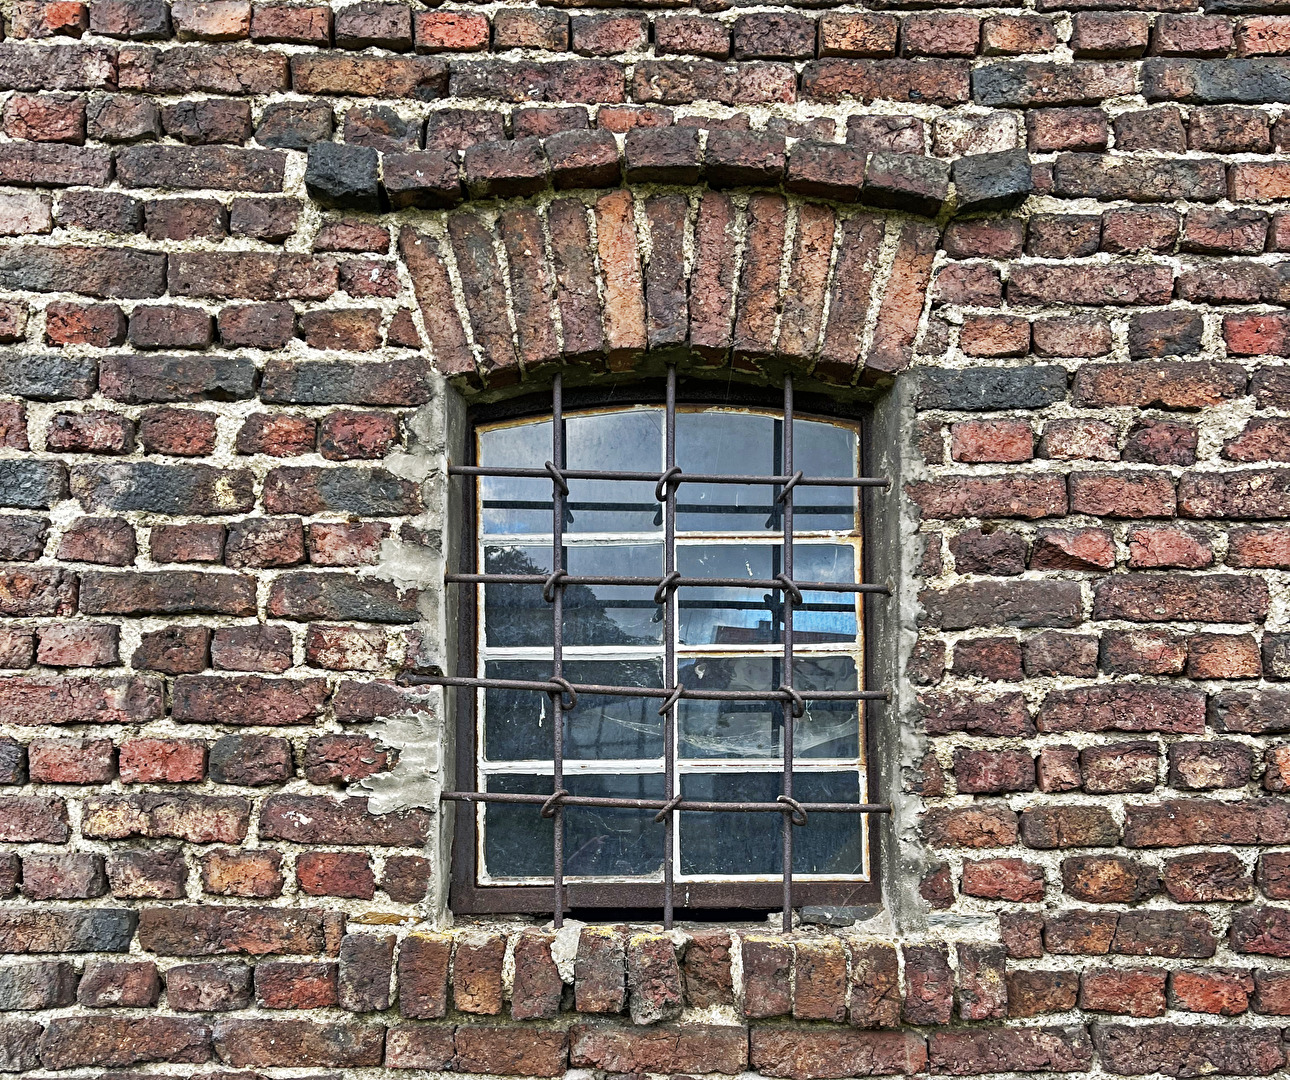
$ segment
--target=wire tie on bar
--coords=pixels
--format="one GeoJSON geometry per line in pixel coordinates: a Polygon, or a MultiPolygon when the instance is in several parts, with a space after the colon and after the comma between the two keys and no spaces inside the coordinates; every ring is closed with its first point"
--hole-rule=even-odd
{"type": "Polygon", "coordinates": [[[552,794],[542,805],[540,813],[541,817],[549,819],[554,817],[556,812],[562,804],[565,797],[569,796],[569,790],[561,788],[552,794]]]}
{"type": "Polygon", "coordinates": [[[675,486],[675,477],[681,476],[683,471],[679,466],[672,466],[661,475],[656,485],[655,492],[655,501],[662,503],[666,501],[667,496],[666,488],[675,486]]]}
{"type": "Polygon", "coordinates": [[[790,593],[794,602],[800,605],[803,603],[803,595],[795,582],[785,572],[780,572],[775,576],[774,580],[780,584],[784,590],[790,593]]]}
{"type": "Polygon", "coordinates": [[[660,581],[654,595],[654,603],[660,605],[666,602],[668,593],[676,588],[678,583],[682,578],[681,572],[673,570],[660,581]]]}
{"type": "Polygon", "coordinates": [[[792,687],[786,684],[782,683],[778,688],[780,692],[787,694],[791,704],[792,714],[795,719],[803,717],[805,713],[805,701],[801,694],[792,687]]]}
{"type": "Polygon", "coordinates": [[[543,584],[542,593],[544,600],[548,603],[553,603],[555,598],[554,592],[555,588],[559,586],[562,581],[569,576],[568,572],[562,568],[554,571],[548,576],[543,584]]]}
{"type": "Polygon", "coordinates": [[[544,464],[547,471],[550,475],[555,486],[559,490],[563,496],[568,497],[570,490],[568,484],[560,470],[552,462],[548,460],[544,464]]]}
{"type": "Polygon", "coordinates": [[[782,502],[787,499],[795,486],[804,479],[804,474],[802,470],[797,470],[786,482],[776,499],[777,502],[782,502]]]}
{"type": "Polygon", "coordinates": [[[683,687],[677,686],[671,692],[665,700],[663,704],[658,710],[658,715],[665,716],[668,712],[683,696],[683,687]]]}
{"type": "Polygon", "coordinates": [[[560,688],[559,695],[552,694],[553,698],[558,696],[560,709],[564,712],[572,711],[577,706],[578,698],[576,690],[569,681],[559,676],[553,676],[549,681],[560,688]]]}
{"type": "Polygon", "coordinates": [[[683,797],[680,793],[671,798],[661,810],[657,813],[653,819],[655,823],[663,824],[674,809],[683,801],[683,797]]]}
{"type": "Polygon", "coordinates": [[[790,796],[781,794],[777,797],[776,801],[785,805],[791,821],[794,826],[805,826],[807,822],[807,812],[801,804],[790,796]]]}

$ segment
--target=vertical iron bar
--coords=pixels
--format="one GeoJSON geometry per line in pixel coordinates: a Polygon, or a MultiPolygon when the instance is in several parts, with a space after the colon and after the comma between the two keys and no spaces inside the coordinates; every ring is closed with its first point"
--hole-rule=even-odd
{"type": "MultiPolygon", "coordinates": [[[[794,574],[793,553],[793,489],[791,482],[793,471],[793,387],[791,374],[786,374],[784,384],[783,439],[783,474],[790,478],[790,484],[783,492],[783,572],[791,583],[794,574]]],[[[787,933],[792,930],[793,854],[792,814],[786,812],[782,817],[783,873],[783,901],[782,930],[787,933]]],[[[794,701],[782,702],[783,730],[783,767],[782,792],[788,798],[793,796],[794,701]]],[[[783,683],[786,688],[793,688],[793,593],[786,588],[782,595],[783,625],[783,683]]]]}
{"type": "MultiPolygon", "coordinates": [[[[563,807],[557,802],[554,811],[553,877],[554,895],[553,926],[558,929],[562,926],[564,902],[564,860],[563,807]]],[[[552,695],[554,721],[553,740],[553,794],[563,790],[564,693],[552,695]]],[[[562,403],[562,377],[558,372],[553,379],[552,444],[552,460],[558,471],[565,467],[565,454],[562,403]]],[[[553,590],[553,678],[563,678],[562,635],[563,599],[564,587],[558,579],[553,590]]],[[[562,546],[565,499],[561,485],[553,481],[553,517],[552,574],[562,569],[562,546]]]]}
{"type": "MultiPolygon", "coordinates": [[[[669,692],[675,688],[676,589],[670,588],[665,591],[664,631],[665,643],[664,672],[664,686],[669,692]]],[[[664,928],[672,929],[674,906],[674,871],[673,848],[676,811],[669,811],[665,820],[664,897],[664,928]]],[[[665,474],[676,465],[676,368],[671,364],[667,370],[665,425],[665,474]]],[[[670,482],[666,483],[664,513],[665,543],[664,579],[668,578],[676,568],[675,535],[676,486],[670,482]]],[[[675,730],[677,703],[673,702],[669,707],[664,718],[665,782],[665,798],[669,801],[675,796],[675,730]]]]}

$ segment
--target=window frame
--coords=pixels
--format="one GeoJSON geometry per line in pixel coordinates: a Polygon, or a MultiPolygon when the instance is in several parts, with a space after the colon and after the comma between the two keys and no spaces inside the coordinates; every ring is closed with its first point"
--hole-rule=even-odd
{"type": "MultiPolygon", "coordinates": [[[[450,870],[449,909],[458,914],[538,914],[551,912],[552,886],[516,884],[482,885],[478,884],[476,812],[473,802],[455,807],[450,870]]],[[[676,882],[675,905],[677,918],[685,919],[687,909],[774,911],[782,909],[782,887],[778,879],[765,881],[676,882]]],[[[866,881],[793,879],[793,906],[818,905],[857,907],[882,903],[881,871],[884,864],[879,815],[867,814],[870,878],[866,881]]],[[[564,881],[565,911],[663,910],[663,883],[564,881]]],[[[693,378],[678,370],[677,405],[718,405],[782,411],[784,398],[778,388],[693,378]]],[[[661,378],[645,381],[563,389],[565,413],[591,408],[606,409],[665,404],[666,388],[661,378]]],[[[802,389],[795,390],[795,417],[816,416],[859,424],[860,475],[870,475],[872,410],[866,402],[841,401],[802,389]]],[[[502,421],[549,418],[551,411],[550,387],[531,394],[468,409],[464,464],[474,465],[477,427],[502,421]]],[[[477,693],[459,688],[453,713],[455,778],[457,790],[477,790],[477,693]]],[[[457,655],[458,675],[477,677],[478,596],[475,588],[462,588],[459,600],[457,655]]],[[[478,573],[477,477],[462,477],[459,572],[478,573]]],[[[881,801],[874,712],[884,703],[865,701],[865,768],[870,802],[881,801]]],[[[861,488],[861,581],[872,581],[871,519],[874,489],[861,488]]],[[[874,687],[874,602],[862,604],[864,686],[874,687]]]]}

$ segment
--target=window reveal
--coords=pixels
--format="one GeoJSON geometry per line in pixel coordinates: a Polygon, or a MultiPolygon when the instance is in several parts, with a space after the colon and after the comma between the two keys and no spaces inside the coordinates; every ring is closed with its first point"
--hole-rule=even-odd
{"type": "Polygon", "coordinates": [[[406,674],[402,681],[470,687],[476,692],[474,791],[443,792],[442,799],[475,804],[476,882],[479,886],[544,885],[553,889],[555,925],[563,920],[565,881],[662,882],[664,924],[671,927],[676,883],[781,881],[785,930],[790,928],[794,879],[867,881],[872,868],[865,814],[890,811],[869,801],[862,702],[887,696],[864,688],[862,593],[887,593],[886,587],[863,583],[859,489],[887,482],[859,476],[858,429],[840,420],[794,418],[792,378],[785,378],[783,411],[676,404],[676,371],[669,367],[666,405],[564,412],[560,379],[555,380],[551,417],[477,428],[477,465],[449,468],[477,482],[476,573],[448,574],[446,580],[477,589],[477,670],[473,678],[406,674]]]}

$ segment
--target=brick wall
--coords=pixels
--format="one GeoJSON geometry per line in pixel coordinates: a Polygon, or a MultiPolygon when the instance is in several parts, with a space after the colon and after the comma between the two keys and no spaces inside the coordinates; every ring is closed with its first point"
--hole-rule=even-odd
{"type": "Polygon", "coordinates": [[[1064,0],[929,12],[892,0],[862,10],[746,9],[723,0],[652,8],[255,4],[234,0],[5,0],[0,6],[0,1039],[3,1074],[277,1076],[285,1069],[377,1073],[760,1075],[802,1080],[923,1073],[1271,1074],[1288,1064],[1279,1018],[1290,1013],[1290,640],[1290,413],[1290,262],[1290,5],[1271,0],[1064,0]],[[787,938],[752,923],[656,928],[451,917],[445,885],[452,820],[435,807],[452,752],[441,694],[396,687],[401,666],[451,663],[454,617],[439,581],[457,543],[453,487],[442,480],[469,402],[544,388],[559,365],[572,385],[659,373],[667,360],[723,380],[776,378],[789,367],[803,388],[874,402],[896,486],[877,506],[896,570],[878,667],[901,665],[893,708],[873,710],[898,818],[885,832],[886,910],[811,915],[787,938]]]}

